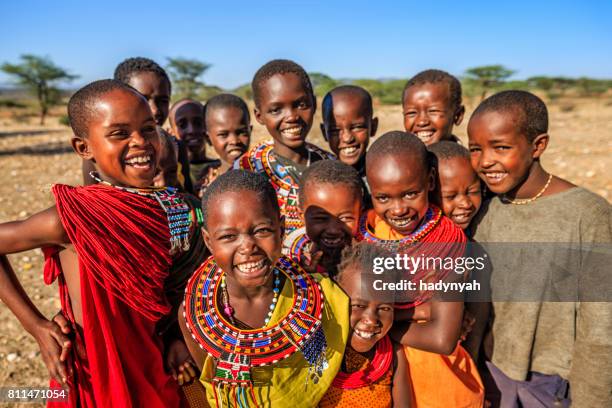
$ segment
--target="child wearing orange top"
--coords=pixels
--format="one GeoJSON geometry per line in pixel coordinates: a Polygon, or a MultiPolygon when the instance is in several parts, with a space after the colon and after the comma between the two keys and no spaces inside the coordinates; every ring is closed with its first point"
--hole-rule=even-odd
{"type": "MultiPolygon", "coordinates": [[[[361,218],[358,233],[358,239],[372,242],[385,247],[398,255],[453,259],[463,256],[467,239],[461,228],[444,216],[439,208],[429,203],[429,193],[435,187],[434,172],[426,147],[414,134],[398,131],[386,133],[373,143],[366,156],[366,172],[372,195],[373,208],[361,218]]],[[[468,354],[458,343],[461,332],[463,316],[463,303],[459,297],[450,301],[443,301],[429,293],[409,291],[409,297],[396,304],[395,324],[391,332],[392,337],[403,345],[410,364],[410,380],[413,392],[413,407],[481,407],[483,403],[483,387],[475,365],[468,354]],[[440,385],[444,385],[444,392],[440,392],[440,385]],[[434,384],[432,378],[438,379],[434,384]]],[[[422,268],[411,272],[411,281],[416,283],[418,288],[419,281],[447,281],[456,279],[457,275],[446,269],[428,271],[422,268]]]]}

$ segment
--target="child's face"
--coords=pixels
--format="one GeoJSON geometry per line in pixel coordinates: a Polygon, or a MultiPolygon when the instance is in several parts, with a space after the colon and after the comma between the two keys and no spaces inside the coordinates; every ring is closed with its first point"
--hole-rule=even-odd
{"type": "Polygon", "coordinates": [[[355,95],[337,93],[332,95],[333,106],[331,114],[326,117],[321,125],[321,130],[329,144],[330,148],[342,162],[352,166],[358,163],[360,159],[364,157],[369,143],[370,137],[374,136],[378,123],[377,118],[372,118],[363,99],[355,95]]]}
{"type": "Polygon", "coordinates": [[[259,106],[255,108],[255,115],[258,122],[266,127],[270,135],[274,138],[276,147],[284,147],[290,150],[294,150],[302,147],[312,124],[315,111],[314,101],[308,91],[304,88],[298,75],[291,73],[273,75],[261,84],[259,106]]]}
{"type": "Polygon", "coordinates": [[[329,255],[333,254],[338,255],[343,248],[351,243],[352,238],[355,234],[357,229],[361,206],[361,199],[351,187],[341,184],[320,183],[315,185],[308,183],[303,195],[304,201],[301,206],[308,236],[324,253],[329,255]]]}
{"type": "Polygon", "coordinates": [[[451,99],[448,85],[444,83],[426,83],[418,85],[412,86],[406,90],[403,102],[403,109],[405,130],[415,134],[427,145],[433,144],[442,140],[449,140],[452,134],[453,125],[459,125],[463,118],[464,110],[463,106],[455,109],[451,103],[451,99]]]}
{"type": "Polygon", "coordinates": [[[127,83],[134,88],[145,97],[149,105],[156,123],[158,126],[162,126],[168,117],[170,100],[170,88],[166,79],[161,77],[153,72],[140,72],[132,75],[127,83]]]}
{"type": "Polygon", "coordinates": [[[191,154],[200,154],[204,148],[204,133],[203,112],[202,107],[197,104],[186,102],[174,110],[173,127],[173,132],[177,138],[185,142],[188,149],[191,154]]]}
{"type": "Polygon", "coordinates": [[[230,164],[247,151],[250,143],[250,136],[252,128],[249,122],[247,115],[240,109],[236,107],[219,107],[207,112],[206,119],[206,129],[209,140],[222,161],[230,164]]]}
{"type": "Polygon", "coordinates": [[[222,193],[209,204],[209,210],[207,218],[207,229],[203,231],[204,239],[216,262],[227,274],[227,279],[244,288],[253,288],[262,286],[270,282],[273,276],[273,268],[281,253],[281,229],[279,216],[272,211],[269,204],[254,192],[245,190],[243,191],[222,193]]]}
{"type": "Polygon", "coordinates": [[[516,125],[517,121],[516,115],[510,112],[486,112],[471,119],[468,125],[469,145],[472,166],[490,190],[496,194],[505,194],[521,186],[528,176],[532,163],[541,153],[534,144],[529,142],[526,135],[521,134],[516,125]]]}
{"type": "Polygon", "coordinates": [[[368,183],[370,187],[374,211],[396,232],[402,235],[407,235],[413,232],[420,224],[429,206],[428,193],[435,186],[432,172],[427,170],[425,164],[419,162],[413,154],[399,156],[393,155],[379,157],[366,169],[368,183]]]}
{"type": "Polygon", "coordinates": [[[477,213],[480,207],[482,198],[480,180],[476,172],[472,169],[470,161],[462,157],[454,157],[449,159],[438,160],[439,189],[439,197],[444,214],[463,229],[467,228],[473,218],[477,213]]]}
{"type": "Polygon", "coordinates": [[[88,129],[88,135],[86,139],[72,138],[72,145],[81,157],[95,161],[101,177],[112,184],[120,186],[144,188],[152,185],[158,164],[160,148],[160,138],[150,109],[143,97],[131,91],[118,89],[101,96],[92,107],[94,112],[89,120],[88,129]]]}
{"type": "Polygon", "coordinates": [[[394,316],[393,303],[382,303],[378,301],[370,299],[364,299],[364,288],[362,288],[361,269],[360,265],[350,265],[347,270],[342,271],[343,277],[339,283],[341,287],[350,298],[351,311],[350,314],[350,323],[351,331],[349,339],[349,345],[357,352],[364,353],[372,349],[376,344],[380,340],[387,334],[393,324],[394,316]]]}
{"type": "Polygon", "coordinates": [[[156,187],[171,186],[175,187],[180,184],[177,177],[178,169],[178,156],[176,148],[172,140],[169,140],[161,144],[161,158],[159,162],[159,169],[157,174],[154,179],[154,184],[156,187]]]}

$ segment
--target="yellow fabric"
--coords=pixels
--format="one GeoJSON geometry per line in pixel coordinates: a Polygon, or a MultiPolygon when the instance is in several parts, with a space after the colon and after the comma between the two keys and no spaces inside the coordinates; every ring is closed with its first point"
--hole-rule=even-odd
{"type": "MultiPolygon", "coordinates": [[[[391,408],[392,404],[392,381],[393,367],[391,366],[387,372],[380,379],[369,385],[360,388],[352,389],[346,389],[336,388],[332,385],[328,390],[319,404],[319,408],[391,408]]],[[[348,373],[353,373],[367,368],[370,362],[366,357],[348,347],[347,347],[344,358],[346,367],[348,373]]]]}
{"type": "Polygon", "coordinates": [[[367,220],[366,225],[370,232],[374,234],[377,238],[385,240],[399,240],[405,237],[395,231],[381,218],[376,214],[374,210],[369,210],[367,216],[367,220]]]}
{"type": "MultiPolygon", "coordinates": [[[[308,377],[309,365],[299,350],[289,357],[274,364],[262,367],[255,367],[251,369],[251,376],[253,381],[257,407],[282,407],[309,408],[317,405],[319,401],[330,386],[341,366],[343,355],[348,338],[349,324],[349,300],[342,290],[328,278],[315,274],[313,276],[318,280],[324,293],[325,301],[322,319],[322,323],[327,343],[326,357],[329,365],[316,384],[308,377]]],[[[292,285],[287,281],[284,285],[269,325],[275,324],[289,311],[293,303],[292,285]]],[[[205,387],[208,401],[211,406],[215,407],[215,391],[211,381],[214,375],[214,359],[208,356],[204,362],[200,380],[205,387]]],[[[226,389],[216,391],[220,406],[227,407],[236,407],[232,393],[230,399],[226,389]]],[[[255,407],[249,394],[248,398],[249,406],[255,407]]]]}
{"type": "MultiPolygon", "coordinates": [[[[445,408],[449,407],[464,408],[479,408],[483,406],[484,396],[484,388],[479,374],[476,365],[462,346],[458,345],[452,354],[448,356],[428,352],[408,347],[404,349],[408,360],[412,393],[412,408],[445,408]]],[[[368,214],[367,223],[369,229],[378,239],[402,239],[401,235],[391,229],[392,228],[371,209],[368,214]]]]}

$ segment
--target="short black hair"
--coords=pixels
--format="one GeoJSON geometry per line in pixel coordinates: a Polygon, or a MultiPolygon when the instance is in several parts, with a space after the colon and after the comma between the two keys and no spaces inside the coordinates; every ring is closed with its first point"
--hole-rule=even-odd
{"type": "Polygon", "coordinates": [[[215,179],[206,189],[203,194],[202,201],[203,227],[207,230],[208,226],[207,222],[208,218],[209,208],[213,201],[222,194],[228,192],[235,192],[248,191],[256,193],[262,204],[265,203],[270,206],[269,210],[271,214],[276,214],[280,219],[280,211],[275,190],[266,177],[259,173],[250,172],[245,170],[240,170],[236,169],[224,173],[215,179]]]}
{"type": "Polygon", "coordinates": [[[105,79],[92,82],[86,85],[73,94],[69,100],[67,109],[70,124],[74,134],[78,137],[83,139],[88,136],[88,127],[91,116],[95,113],[94,108],[95,103],[104,95],[112,91],[118,90],[122,90],[130,92],[142,98],[142,95],[129,85],[121,81],[113,79],[105,79]]]}
{"type": "Polygon", "coordinates": [[[433,153],[438,160],[446,160],[454,158],[463,158],[469,161],[471,157],[468,149],[460,144],[456,142],[452,141],[441,141],[428,146],[427,145],[427,149],[432,153],[433,153]]]}
{"type": "Polygon", "coordinates": [[[223,93],[214,96],[208,100],[204,107],[204,120],[207,121],[207,111],[220,108],[227,108],[231,107],[236,108],[241,110],[248,123],[250,123],[250,115],[248,107],[246,103],[243,99],[238,96],[231,94],[227,93],[223,93]]]}
{"type": "Polygon", "coordinates": [[[390,131],[381,136],[371,145],[366,154],[366,170],[373,167],[373,161],[381,157],[404,157],[408,155],[412,155],[416,157],[419,162],[423,163],[425,169],[430,170],[433,165],[433,160],[424,143],[415,135],[411,133],[402,131],[390,131]]]}
{"type": "Polygon", "coordinates": [[[170,106],[168,117],[172,125],[173,123],[174,125],[174,117],[176,113],[176,110],[182,105],[186,104],[191,103],[198,106],[202,111],[202,115],[204,115],[204,105],[200,102],[196,100],[189,98],[182,98],[177,101],[170,106]]]}
{"type": "Polygon", "coordinates": [[[128,58],[118,64],[114,72],[114,79],[121,81],[128,84],[132,77],[137,74],[143,72],[152,72],[167,81],[170,91],[172,84],[168,75],[164,69],[157,63],[150,59],[142,57],[136,57],[132,58],[128,58]]]}
{"type": "Polygon", "coordinates": [[[335,88],[328,92],[324,97],[322,103],[322,112],[323,120],[326,121],[332,113],[333,109],[333,94],[344,94],[361,98],[362,102],[365,106],[367,116],[373,116],[373,108],[372,97],[368,91],[361,87],[353,85],[343,85],[335,88]]]}
{"type": "Polygon", "coordinates": [[[345,185],[352,189],[359,198],[363,199],[364,194],[361,180],[356,169],[338,160],[321,160],[314,163],[305,170],[300,177],[298,195],[300,206],[305,202],[305,189],[311,184],[318,184],[345,185]]]}
{"type": "Polygon", "coordinates": [[[407,91],[410,87],[425,84],[432,84],[443,83],[447,85],[450,93],[450,102],[454,109],[456,109],[460,107],[462,103],[462,89],[460,81],[454,76],[442,70],[430,69],[418,73],[410,79],[407,82],[402,93],[402,104],[403,104],[407,91]]]}
{"type": "Polygon", "coordinates": [[[298,76],[306,92],[312,99],[314,105],[316,106],[316,100],[310,79],[303,67],[293,61],[284,59],[276,59],[268,62],[258,69],[258,70],[255,74],[251,84],[252,88],[254,102],[258,108],[260,104],[261,87],[264,82],[274,76],[274,75],[292,73],[298,76]]]}
{"type": "Polygon", "coordinates": [[[534,140],[537,136],[548,132],[548,111],[544,102],[538,97],[530,92],[518,90],[509,90],[500,92],[489,97],[480,103],[472,115],[470,121],[482,114],[493,111],[494,112],[511,113],[517,116],[513,122],[518,128],[521,134],[525,135],[530,142],[534,140]]]}

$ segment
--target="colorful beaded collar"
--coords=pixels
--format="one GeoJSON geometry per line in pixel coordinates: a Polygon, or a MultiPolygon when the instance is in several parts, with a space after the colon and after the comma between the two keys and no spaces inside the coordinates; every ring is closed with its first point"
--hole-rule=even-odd
{"type": "Polygon", "coordinates": [[[286,276],[286,283],[292,286],[293,297],[291,309],[275,323],[258,329],[242,330],[232,325],[222,313],[219,301],[220,284],[224,273],[210,256],[194,274],[187,285],[184,303],[184,314],[187,325],[194,339],[202,349],[218,361],[213,383],[217,386],[242,387],[253,389],[250,371],[251,367],[271,365],[289,357],[299,350],[310,365],[310,376],[316,384],[328,364],[325,355],[327,345],[321,322],[324,302],[323,293],[318,282],[293,261],[285,257],[280,257],[275,267],[278,271],[286,276]]]}
{"type": "MultiPolygon", "coordinates": [[[[180,251],[188,251],[190,247],[189,233],[194,220],[190,207],[182,198],[175,187],[134,188],[117,186],[101,179],[97,173],[92,171],[89,174],[96,182],[124,191],[155,199],[166,213],[170,236],[170,253],[174,254],[180,251]]],[[[202,220],[201,209],[196,209],[196,215],[199,225],[202,220]]]]}
{"type": "Polygon", "coordinates": [[[375,243],[384,247],[394,252],[401,252],[403,248],[410,246],[415,243],[421,241],[427,234],[433,230],[435,226],[439,223],[442,217],[442,210],[439,208],[431,205],[427,210],[422,223],[420,227],[409,235],[397,240],[386,240],[376,237],[373,232],[370,231],[367,218],[368,212],[365,212],[360,219],[357,235],[358,241],[366,240],[364,241],[375,243]]]}

